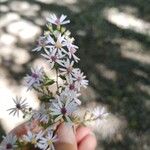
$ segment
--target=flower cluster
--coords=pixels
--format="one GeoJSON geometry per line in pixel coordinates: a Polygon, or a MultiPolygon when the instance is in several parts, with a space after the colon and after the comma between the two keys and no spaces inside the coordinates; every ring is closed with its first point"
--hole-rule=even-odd
{"type": "Polygon", "coordinates": [[[31,73],[27,74],[25,78],[25,82],[27,86],[27,91],[34,89],[36,91],[40,94],[39,99],[41,103],[41,106],[39,110],[33,110],[32,108],[28,108],[26,101],[20,98],[14,99],[15,107],[8,110],[14,115],[19,114],[20,110],[26,118],[27,114],[30,118],[30,121],[37,121],[40,127],[37,133],[29,129],[26,134],[18,138],[14,135],[7,135],[4,139],[4,141],[1,145],[1,149],[9,150],[13,149],[17,150],[21,147],[28,146],[31,150],[33,147],[45,150],[54,150],[54,143],[59,140],[56,136],[55,131],[58,125],[63,122],[66,122],[72,125],[84,123],[84,120],[77,116],[76,112],[81,104],[81,102],[79,99],[81,87],[86,88],[88,84],[88,80],[86,80],[86,76],[84,74],[80,69],[75,67],[75,63],[78,63],[80,59],[78,58],[76,53],[79,48],[74,43],[74,39],[71,35],[70,31],[66,29],[63,25],[70,23],[70,20],[66,20],[66,16],[62,14],[59,18],[53,13],[47,20],[47,30],[39,37],[37,45],[32,51],[40,53],[41,57],[47,61],[50,70],[55,70],[56,74],[56,79],[51,79],[50,75],[46,74],[43,67],[32,68],[31,73]],[[56,92],[51,92],[51,88],[52,84],[56,86],[56,92]],[[59,83],[60,78],[63,84],[59,83]]]}

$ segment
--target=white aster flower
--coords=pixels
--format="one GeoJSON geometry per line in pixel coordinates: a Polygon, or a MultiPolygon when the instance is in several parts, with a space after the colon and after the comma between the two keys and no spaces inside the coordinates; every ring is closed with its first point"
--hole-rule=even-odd
{"type": "Polygon", "coordinates": [[[56,116],[55,122],[56,122],[61,119],[62,119],[62,118],[66,120],[66,121],[71,123],[72,122],[70,118],[72,114],[73,114],[76,109],[77,111],[77,103],[73,100],[71,100],[69,96],[65,93],[61,93],[61,95],[59,96],[57,96],[57,102],[54,101],[52,104],[52,105],[51,109],[50,107],[51,115],[56,116]]]}
{"type": "Polygon", "coordinates": [[[15,102],[15,107],[13,108],[11,108],[7,110],[11,112],[8,114],[12,114],[13,112],[13,116],[16,115],[16,112],[18,117],[19,115],[19,113],[20,111],[24,113],[27,108],[28,104],[26,103],[26,99],[21,100],[23,99],[20,97],[16,97],[16,99],[13,98],[14,104],[15,102]]]}
{"type": "Polygon", "coordinates": [[[78,105],[81,105],[81,102],[78,97],[81,95],[81,94],[74,90],[67,89],[69,88],[67,87],[66,87],[64,92],[65,92],[70,99],[75,101],[78,105]]]}
{"type": "Polygon", "coordinates": [[[39,110],[33,110],[33,116],[32,116],[34,120],[40,120],[41,116],[45,111],[45,104],[41,103],[43,104],[41,105],[39,110]]]}
{"type": "Polygon", "coordinates": [[[44,48],[44,49],[48,47],[47,43],[48,44],[47,36],[46,38],[46,36],[43,36],[39,37],[39,38],[37,42],[37,47],[32,50],[33,51],[41,51],[42,48],[44,48]]]}
{"type": "Polygon", "coordinates": [[[101,107],[96,107],[92,112],[92,113],[94,116],[94,118],[100,119],[105,117],[109,115],[110,114],[106,111],[105,107],[99,108],[101,107]]]}
{"type": "Polygon", "coordinates": [[[42,81],[43,81],[44,72],[43,67],[39,68],[31,68],[31,75],[27,75],[25,78],[26,84],[28,88],[28,90],[30,90],[34,87],[39,87],[40,86],[42,81]]]}
{"type": "Polygon", "coordinates": [[[82,73],[80,69],[77,69],[73,74],[74,78],[73,77],[73,81],[74,79],[77,84],[78,90],[80,90],[80,88],[82,85],[85,89],[86,88],[88,84],[88,80],[84,79],[87,77],[85,75],[84,77],[83,71],[82,73]]]}
{"type": "Polygon", "coordinates": [[[39,142],[39,145],[38,145],[40,149],[45,150],[55,150],[54,145],[54,143],[58,141],[57,137],[58,136],[54,135],[54,132],[49,130],[46,136],[41,138],[39,142]]]}
{"type": "Polygon", "coordinates": [[[62,47],[66,46],[65,41],[64,35],[63,37],[61,34],[59,34],[56,40],[56,41],[49,35],[47,38],[49,45],[49,47],[54,49],[57,50],[57,51],[59,54],[63,52],[66,53],[66,50],[62,47]]]}
{"type": "Polygon", "coordinates": [[[37,134],[30,131],[28,131],[27,134],[22,136],[22,138],[23,142],[27,143],[31,143],[32,144],[36,147],[40,147],[39,146],[38,143],[39,145],[39,140],[43,137],[44,133],[41,131],[38,133],[37,134]]]}
{"type": "Polygon", "coordinates": [[[48,123],[49,119],[50,121],[50,116],[46,110],[45,109],[45,113],[41,115],[40,120],[40,122],[47,123],[48,123]]]}
{"type": "Polygon", "coordinates": [[[77,62],[80,60],[75,54],[78,48],[78,46],[77,46],[73,44],[72,45],[72,40],[69,38],[68,38],[65,43],[68,49],[68,52],[66,53],[69,57],[70,60],[73,56],[73,59],[77,62]]]}
{"type": "Polygon", "coordinates": [[[69,90],[78,91],[77,85],[78,87],[77,83],[72,79],[74,78],[67,78],[66,83],[68,84],[63,86],[65,87],[65,88],[69,90]]]}
{"type": "Polygon", "coordinates": [[[43,102],[39,110],[37,110],[33,111],[33,116],[32,116],[34,119],[44,123],[48,123],[49,119],[50,119],[50,115],[48,110],[50,109],[46,109],[46,107],[44,103],[43,102]]]}
{"type": "Polygon", "coordinates": [[[51,51],[49,51],[45,50],[46,54],[40,54],[47,59],[50,64],[50,66],[51,70],[54,66],[56,62],[57,63],[62,66],[63,64],[62,65],[63,60],[61,59],[65,56],[60,53],[57,53],[57,50],[55,49],[51,51]]]}
{"type": "Polygon", "coordinates": [[[74,61],[69,62],[71,61],[68,59],[63,63],[63,68],[59,68],[60,72],[61,75],[65,75],[68,81],[69,80],[72,78],[72,76],[77,70],[78,69],[74,68],[73,69],[74,61]]]}
{"type": "Polygon", "coordinates": [[[62,25],[70,23],[70,20],[65,20],[67,16],[62,14],[59,19],[55,14],[51,14],[49,18],[47,18],[47,21],[52,24],[58,25],[62,25]]]}
{"type": "Polygon", "coordinates": [[[5,137],[3,137],[4,139],[0,146],[0,150],[15,150],[13,149],[17,148],[17,143],[16,145],[17,137],[16,136],[12,134],[9,134],[5,137]]]}

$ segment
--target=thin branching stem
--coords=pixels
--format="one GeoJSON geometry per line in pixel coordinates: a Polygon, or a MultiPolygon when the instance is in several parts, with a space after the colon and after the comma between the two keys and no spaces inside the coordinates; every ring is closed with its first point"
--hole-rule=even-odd
{"type": "Polygon", "coordinates": [[[59,89],[58,76],[59,76],[58,73],[58,69],[56,69],[56,79],[57,91],[59,94],[59,89]]]}

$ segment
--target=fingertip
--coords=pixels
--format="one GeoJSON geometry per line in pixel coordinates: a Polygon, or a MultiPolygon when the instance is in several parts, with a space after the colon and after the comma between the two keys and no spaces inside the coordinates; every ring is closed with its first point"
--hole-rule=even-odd
{"type": "Polygon", "coordinates": [[[76,138],[78,144],[81,140],[82,141],[83,138],[92,133],[90,129],[87,127],[81,126],[77,128],[76,133],[76,138]]]}
{"type": "Polygon", "coordinates": [[[90,134],[85,137],[84,138],[80,143],[78,147],[78,150],[84,150],[82,149],[89,150],[95,150],[96,146],[97,146],[97,142],[95,136],[90,134]]]}
{"type": "Polygon", "coordinates": [[[59,142],[67,143],[74,144],[76,140],[75,138],[75,134],[74,134],[72,126],[68,124],[64,123],[60,124],[60,125],[57,130],[57,134],[58,136],[59,142]]]}
{"type": "Polygon", "coordinates": [[[58,142],[55,143],[55,147],[56,149],[65,150],[77,150],[77,146],[76,141],[75,134],[74,134],[72,126],[65,123],[61,123],[63,124],[60,124],[57,130],[58,142]]]}

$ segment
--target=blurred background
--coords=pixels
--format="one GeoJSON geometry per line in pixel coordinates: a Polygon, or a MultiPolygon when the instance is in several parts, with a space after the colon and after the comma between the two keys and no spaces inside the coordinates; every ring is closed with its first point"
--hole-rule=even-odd
{"type": "Polygon", "coordinates": [[[76,43],[80,48],[78,55],[81,59],[79,66],[85,73],[90,82],[90,86],[83,92],[82,99],[85,107],[90,106],[105,106],[111,114],[111,118],[94,127],[98,140],[98,146],[97,150],[150,150],[150,62],[150,0],[61,0],[0,0],[0,141],[3,135],[8,132],[15,126],[24,120],[20,119],[8,115],[7,109],[13,107],[12,97],[18,96],[27,97],[29,104],[37,109],[39,104],[36,100],[36,95],[33,91],[26,93],[26,89],[22,84],[23,78],[29,70],[31,66],[43,63],[43,60],[37,54],[30,52],[35,46],[37,38],[43,31],[46,17],[51,13],[62,14],[66,14],[72,23],[68,26],[76,40],[76,43]]]}

